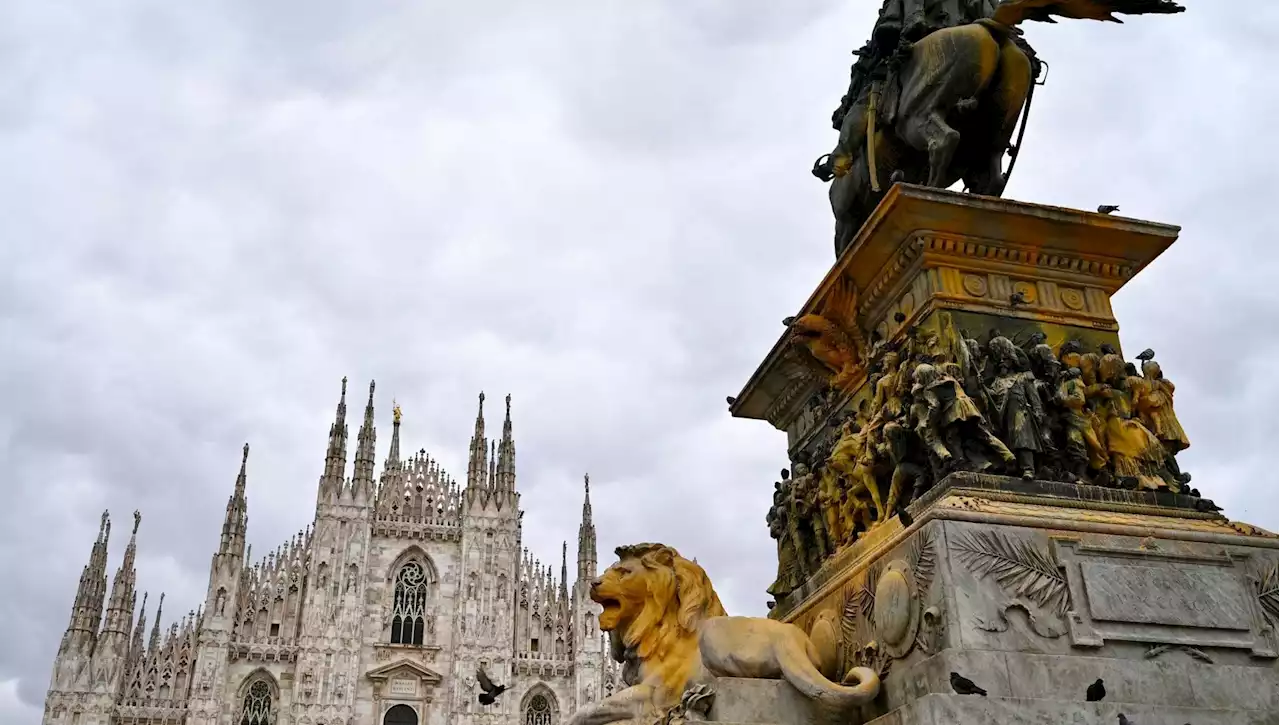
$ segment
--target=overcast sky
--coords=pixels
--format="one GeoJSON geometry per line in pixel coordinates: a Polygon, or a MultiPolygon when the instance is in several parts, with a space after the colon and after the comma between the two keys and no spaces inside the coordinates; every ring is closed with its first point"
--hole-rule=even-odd
{"type": "MultiPolygon", "coordinates": [[[[199,605],[243,441],[250,441],[249,541],[263,553],[309,522],[340,377],[378,382],[379,461],[389,440],[392,395],[404,408],[403,446],[426,449],[462,478],[477,393],[512,394],[526,543],[548,564],[577,533],[583,472],[590,470],[603,565],[619,543],[664,540],[705,564],[731,612],[762,615],[775,554],[763,520],[786,440],[766,423],[731,419],[723,398],[738,391],[833,260],[826,190],[807,170],[835,141],[828,119],[847,84],[851,53],[869,34],[875,4],[853,0],[443,3],[394,0],[120,0],[113,2],[0,2],[0,386],[0,452],[6,501],[0,508],[0,724],[37,724],[52,661],[103,508],[113,511],[112,574],[127,538],[129,512],[141,508],[138,590],[167,591],[167,619],[199,605]]],[[[1177,391],[1177,409],[1194,445],[1180,460],[1232,517],[1277,528],[1277,3],[1191,3],[1187,14],[1111,25],[1078,21],[1028,27],[1028,37],[1049,65],[1008,197],[1087,209],[1117,203],[1123,215],[1182,225],[1182,239],[1114,299],[1128,352],[1152,346],[1177,391]]]]}

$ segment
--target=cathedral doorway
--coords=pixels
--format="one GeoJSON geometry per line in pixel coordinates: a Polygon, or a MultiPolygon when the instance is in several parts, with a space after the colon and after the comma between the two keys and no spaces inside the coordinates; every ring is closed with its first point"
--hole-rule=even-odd
{"type": "Polygon", "coordinates": [[[383,725],[418,725],[419,721],[416,711],[408,705],[403,704],[399,704],[390,708],[384,716],[383,725]]]}

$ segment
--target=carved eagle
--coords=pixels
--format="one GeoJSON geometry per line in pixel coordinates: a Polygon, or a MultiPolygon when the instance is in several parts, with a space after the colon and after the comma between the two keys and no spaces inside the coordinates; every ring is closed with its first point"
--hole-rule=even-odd
{"type": "Polygon", "coordinates": [[[1185,8],[1170,0],[1006,0],[998,5],[992,17],[994,21],[1012,27],[1026,20],[1054,23],[1053,16],[1074,19],[1085,19],[1121,23],[1114,13],[1130,15],[1149,14],[1169,14],[1185,12],[1185,8]]]}
{"type": "Polygon", "coordinates": [[[857,322],[858,293],[854,283],[842,274],[817,309],[813,312],[784,320],[789,329],[790,344],[801,353],[801,357],[822,370],[833,387],[844,388],[852,383],[858,371],[866,349],[865,339],[857,322]]]}

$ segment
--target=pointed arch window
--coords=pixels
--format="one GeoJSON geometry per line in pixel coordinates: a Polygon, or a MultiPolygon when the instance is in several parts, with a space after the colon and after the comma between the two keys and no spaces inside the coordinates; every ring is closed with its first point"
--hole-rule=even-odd
{"type": "Polygon", "coordinates": [[[422,565],[414,560],[405,564],[396,575],[391,630],[391,643],[419,645],[423,644],[426,612],[426,604],[429,586],[429,581],[422,565]]]}
{"type": "Polygon", "coordinates": [[[272,710],[272,693],[270,685],[265,681],[259,680],[251,685],[243,700],[239,725],[270,725],[274,720],[272,710]]]}
{"type": "Polygon", "coordinates": [[[539,693],[530,698],[525,710],[524,716],[523,725],[551,725],[552,721],[552,709],[550,704],[545,695],[539,693]]]}

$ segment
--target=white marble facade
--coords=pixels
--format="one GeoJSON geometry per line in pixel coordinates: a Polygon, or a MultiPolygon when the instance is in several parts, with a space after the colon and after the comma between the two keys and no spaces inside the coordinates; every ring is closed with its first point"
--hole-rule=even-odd
{"type": "Polygon", "coordinates": [[[612,692],[620,680],[585,592],[597,569],[596,539],[587,488],[578,539],[576,572],[571,585],[565,548],[558,577],[523,549],[509,398],[501,438],[491,443],[485,435],[482,394],[464,486],[454,482],[426,452],[400,456],[400,412],[396,408],[390,451],[380,476],[374,477],[374,420],[372,383],[350,472],[347,465],[346,380],[318,488],[315,523],[263,557],[253,560],[245,544],[247,521],[247,446],[212,563],[207,597],[203,607],[161,630],[162,596],[147,637],[146,596],[135,619],[134,561],[138,520],[108,597],[106,567],[110,523],[106,515],[80,582],[70,623],[56,656],[44,717],[45,725],[168,723],[195,725],[557,725],[578,707],[612,692]],[[491,705],[480,705],[479,667],[507,690],[491,705]]]}

